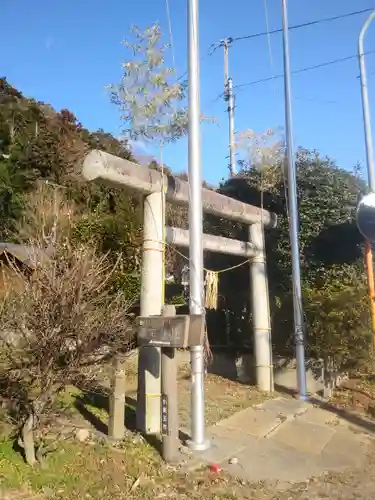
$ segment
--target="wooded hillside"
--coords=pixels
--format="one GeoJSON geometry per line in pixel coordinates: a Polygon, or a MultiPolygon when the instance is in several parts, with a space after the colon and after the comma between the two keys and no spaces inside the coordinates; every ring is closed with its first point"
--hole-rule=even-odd
{"type": "MultiPolygon", "coordinates": [[[[95,148],[132,160],[131,149],[103,130],[88,131],[69,110],[55,111],[50,105],[24,96],[3,77],[0,81],[0,202],[2,209],[0,219],[0,240],[5,241],[23,241],[17,225],[22,216],[26,197],[42,183],[52,184],[65,198],[75,202],[79,215],[72,238],[81,243],[95,244],[97,251],[108,254],[112,262],[120,262],[116,272],[116,285],[133,299],[138,296],[141,253],[142,217],[140,199],[121,191],[84,183],[79,174],[81,160],[89,150],[95,148]]],[[[355,207],[365,185],[357,173],[339,169],[331,159],[320,157],[319,152],[300,149],[297,156],[301,241],[302,270],[309,349],[312,354],[335,354],[345,363],[353,364],[358,360],[355,352],[366,353],[369,333],[368,307],[362,261],[362,241],[355,224],[355,207]]],[[[239,175],[222,183],[219,190],[227,195],[276,212],[279,218],[278,228],[267,232],[267,252],[274,339],[279,351],[293,353],[291,287],[291,268],[288,232],[287,194],[280,164],[262,170],[245,162],[239,175]]],[[[248,322],[252,320],[248,304],[248,273],[245,265],[235,270],[220,274],[220,307],[218,311],[208,313],[210,338],[214,344],[251,345],[248,322]]],[[[204,222],[206,232],[247,239],[247,229],[240,225],[206,216],[204,222]]],[[[205,267],[219,270],[228,267],[239,260],[217,255],[205,255],[205,267]]],[[[186,210],[168,208],[169,224],[187,228],[186,210]]],[[[168,272],[175,274],[178,282],[182,260],[169,248],[167,258],[168,272]]]]}

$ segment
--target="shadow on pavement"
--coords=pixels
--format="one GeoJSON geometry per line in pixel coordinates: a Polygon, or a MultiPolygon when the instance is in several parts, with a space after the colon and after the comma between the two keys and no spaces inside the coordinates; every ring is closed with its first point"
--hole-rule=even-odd
{"type": "MultiPolygon", "coordinates": [[[[318,398],[319,397],[310,396],[307,402],[320,408],[336,415],[341,419],[345,420],[351,424],[361,428],[367,432],[375,434],[375,421],[373,422],[361,417],[361,416],[347,410],[335,406],[318,398]]],[[[293,397],[297,397],[297,393],[283,386],[275,385],[275,389],[279,392],[293,397]]]]}

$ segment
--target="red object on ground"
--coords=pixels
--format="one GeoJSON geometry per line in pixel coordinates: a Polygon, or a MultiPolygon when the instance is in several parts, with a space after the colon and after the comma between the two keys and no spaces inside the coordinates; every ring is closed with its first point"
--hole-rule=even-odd
{"type": "Polygon", "coordinates": [[[218,473],[222,471],[221,467],[217,464],[210,464],[209,467],[210,472],[214,473],[218,473]]]}

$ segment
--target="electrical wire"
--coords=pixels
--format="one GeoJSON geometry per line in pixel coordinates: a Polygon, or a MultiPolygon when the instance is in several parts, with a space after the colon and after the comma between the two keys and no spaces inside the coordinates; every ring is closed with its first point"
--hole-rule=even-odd
{"type": "MultiPolygon", "coordinates": [[[[289,26],[289,30],[294,30],[323,23],[330,22],[366,13],[374,10],[374,8],[369,8],[327,18],[323,18],[300,24],[289,26]]],[[[270,50],[270,34],[282,33],[282,28],[274,30],[269,30],[267,7],[266,8],[266,17],[267,31],[256,33],[250,35],[239,37],[227,37],[230,41],[230,42],[267,36],[270,50]]],[[[301,69],[292,71],[292,74],[297,74],[310,71],[357,58],[357,55],[352,55],[347,57],[341,58],[301,69]]],[[[232,89],[237,89],[262,83],[264,83],[278,79],[284,78],[284,73],[240,84],[234,85],[232,89]]],[[[215,51],[223,46],[223,41],[210,45],[210,50],[208,55],[212,56],[215,51]]],[[[213,104],[223,97],[224,93],[221,93],[209,103],[213,104]]],[[[365,55],[375,53],[375,50],[366,52],[365,55]]],[[[187,74],[187,70],[186,72],[178,79],[182,79],[187,74]]],[[[272,58],[272,48],[270,53],[272,58]]],[[[265,0],[265,7],[267,1],[265,0]]]]}
{"type": "MultiPolygon", "coordinates": [[[[178,77],[177,81],[179,81],[179,82],[184,79],[188,76],[188,69],[187,69],[178,77]]],[[[211,54],[207,54],[201,59],[201,63],[205,62],[209,56],[213,55],[211,54]]]]}
{"type": "MultiPolygon", "coordinates": [[[[271,71],[273,71],[273,58],[271,40],[270,34],[282,33],[283,29],[269,30],[267,0],[264,0],[267,32],[263,32],[241,37],[230,38],[231,43],[237,41],[256,38],[263,36],[267,36],[269,56],[270,60],[271,71]]],[[[329,22],[362,14],[374,10],[369,8],[345,14],[312,21],[305,23],[290,26],[288,30],[294,30],[329,22]]],[[[292,71],[292,74],[297,74],[329,66],[357,58],[357,55],[353,55],[342,58],[338,58],[332,61],[330,61],[292,71]]],[[[277,79],[284,78],[284,74],[273,75],[273,76],[243,84],[235,85],[234,88],[241,88],[265,82],[272,81],[274,82],[277,79]]],[[[285,199],[286,201],[286,214],[288,222],[290,218],[288,204],[288,191],[283,162],[281,166],[285,199]]],[[[304,324],[303,325],[303,329],[306,333],[306,319],[303,313],[302,304],[298,300],[298,306],[301,310],[304,324]]],[[[211,55],[224,44],[222,42],[211,46],[211,55]]],[[[261,207],[263,210],[263,189],[261,189],[261,207]]],[[[307,344],[306,339],[301,340],[305,345],[307,344]]],[[[366,53],[368,54],[374,53],[375,51],[370,51],[366,53]]],[[[293,289],[293,294],[295,293],[293,289]]],[[[239,264],[243,265],[244,263],[239,264]]]]}
{"type": "MultiPolygon", "coordinates": [[[[322,18],[308,22],[294,25],[290,26],[289,29],[290,31],[320,24],[334,21],[355,16],[369,12],[374,10],[374,8],[369,8],[327,18],[322,18]]],[[[283,29],[279,28],[268,32],[268,31],[256,33],[239,37],[231,37],[231,40],[234,42],[243,40],[252,39],[264,36],[268,36],[273,34],[282,33],[283,29]]]]}
{"type": "MultiPolygon", "coordinates": [[[[271,31],[269,25],[268,5],[268,1],[264,0],[264,5],[265,17],[267,33],[267,39],[268,51],[271,74],[274,75],[274,61],[272,47],[271,37],[270,35],[271,31]]],[[[263,219],[264,201],[264,170],[261,166],[260,177],[261,175],[260,195],[261,193],[261,228],[263,244],[263,248],[265,248],[265,244],[264,223],[263,219]]],[[[269,341],[270,377],[270,389],[272,392],[273,384],[273,369],[274,365],[273,362],[272,343],[270,337],[269,341]]],[[[269,286],[268,279],[266,279],[267,307],[267,316],[269,319],[269,324],[268,326],[271,330],[271,314],[269,298],[269,286]]],[[[266,259],[264,264],[265,268],[265,275],[268,276],[267,259],[266,259]]],[[[273,79],[273,92],[274,98],[276,95],[276,87],[273,79]]],[[[269,330],[269,334],[271,338],[271,336],[269,330]]]]}
{"type": "Polygon", "coordinates": [[[165,0],[166,2],[166,9],[168,24],[169,33],[170,43],[172,55],[173,68],[175,69],[176,65],[175,64],[175,56],[173,39],[173,35],[171,19],[170,10],[169,0],[165,0]]]}
{"type": "MultiPolygon", "coordinates": [[[[315,65],[291,71],[292,74],[299,74],[310,71],[326,67],[358,58],[357,54],[349,56],[336,59],[315,65]]],[[[278,79],[284,78],[284,72],[276,75],[240,84],[235,85],[234,88],[241,88],[258,84],[278,79]]],[[[374,54],[375,50],[371,50],[364,53],[367,55],[374,54]]]]}
{"type": "Polygon", "coordinates": [[[336,104],[340,104],[340,102],[339,100],[323,99],[312,97],[307,97],[293,96],[293,99],[305,102],[314,102],[324,104],[330,104],[328,105],[336,104]]]}
{"type": "MultiPolygon", "coordinates": [[[[162,285],[162,298],[165,303],[165,292],[166,270],[166,247],[164,243],[166,241],[165,224],[166,201],[165,196],[166,187],[165,184],[165,176],[163,156],[163,140],[161,140],[159,145],[161,174],[162,181],[161,184],[161,197],[163,218],[164,218],[162,225],[162,238],[163,244],[162,248],[163,256],[163,266],[162,264],[163,273],[161,287],[162,285]]],[[[169,33],[170,45],[172,56],[173,71],[175,71],[175,57],[172,25],[170,11],[169,0],[165,0],[166,6],[166,10],[168,25],[169,33]]]]}
{"type": "MultiPolygon", "coordinates": [[[[358,58],[358,54],[341,58],[311,66],[291,71],[292,74],[299,74],[310,71],[320,69],[326,67],[358,58]]],[[[241,84],[234,85],[232,89],[239,89],[263,83],[266,83],[278,79],[284,78],[284,73],[279,74],[252,81],[241,84]]],[[[220,92],[215,98],[210,101],[210,105],[215,103],[222,98],[224,94],[220,92]]],[[[365,51],[365,55],[370,55],[375,53],[375,50],[365,51]]],[[[329,101],[330,104],[337,103],[337,101],[329,101]]],[[[306,100],[303,98],[295,98],[301,100],[306,100]]],[[[307,100],[314,100],[312,99],[306,99],[307,100]]]]}
{"type": "MultiPolygon", "coordinates": [[[[271,71],[273,75],[274,63],[272,45],[270,34],[269,24],[268,5],[268,1],[264,0],[265,19],[266,23],[267,35],[267,41],[269,56],[271,71]]],[[[275,91],[275,86],[274,89],[275,91]]]]}

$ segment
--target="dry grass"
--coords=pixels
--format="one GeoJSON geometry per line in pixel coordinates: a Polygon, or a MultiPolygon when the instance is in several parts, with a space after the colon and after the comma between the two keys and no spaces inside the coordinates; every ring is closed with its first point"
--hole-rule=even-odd
{"type": "Polygon", "coordinates": [[[367,413],[375,417],[375,381],[373,376],[359,376],[345,381],[339,389],[335,391],[334,397],[332,398],[331,403],[339,407],[357,411],[358,412],[367,413]]]}
{"type": "MultiPolygon", "coordinates": [[[[16,492],[22,485],[28,493],[24,500],[33,500],[35,494],[40,495],[40,500],[55,499],[75,500],[92,499],[140,499],[149,500],[153,499],[176,498],[191,500],[200,498],[218,500],[262,498],[260,486],[252,486],[250,492],[243,482],[224,475],[215,475],[206,470],[187,475],[164,467],[158,454],[153,447],[134,437],[129,437],[120,449],[115,449],[99,444],[92,445],[68,441],[60,442],[59,449],[46,458],[43,468],[33,469],[24,464],[22,458],[13,451],[8,440],[0,444],[0,482],[9,496],[10,491],[16,492]]],[[[206,422],[210,425],[241,409],[260,402],[265,397],[254,388],[213,375],[208,375],[206,379],[206,422]]],[[[90,420],[105,427],[108,422],[107,403],[102,395],[94,392],[88,394],[72,387],[65,391],[59,399],[59,410],[71,421],[75,422],[82,417],[78,410],[76,403],[80,400],[84,401],[86,413],[94,417],[90,420]]],[[[189,428],[190,394],[189,374],[187,368],[181,368],[179,374],[179,398],[181,427],[189,428]]],[[[126,414],[135,415],[131,401],[135,402],[136,380],[136,373],[130,368],[127,379],[131,391],[126,414]]]]}
{"type": "Polygon", "coordinates": [[[348,471],[344,474],[332,474],[300,484],[293,485],[288,489],[277,491],[274,486],[263,483],[251,484],[223,473],[215,474],[205,468],[188,474],[165,467],[154,449],[145,443],[130,439],[124,441],[121,448],[114,449],[104,445],[69,442],[62,442],[57,451],[47,459],[43,469],[29,467],[13,451],[10,442],[0,443],[0,499],[7,500],[158,500],[170,499],[195,500],[313,500],[330,498],[332,500],[368,500],[375,497],[374,452],[370,454],[367,469],[348,471]]]}
{"type": "MultiPolygon", "coordinates": [[[[207,374],[205,381],[206,426],[210,426],[238,411],[260,403],[265,400],[265,394],[259,391],[253,386],[248,385],[212,374],[207,374]]],[[[181,365],[179,369],[178,378],[178,391],[179,405],[180,425],[182,429],[188,430],[190,426],[190,368],[186,365],[181,365]]],[[[137,373],[134,363],[129,363],[127,369],[126,380],[127,405],[134,410],[137,397],[137,373]]],[[[104,369],[102,381],[105,386],[109,386],[108,374],[104,369]]]]}
{"type": "MultiPolygon", "coordinates": [[[[68,440],[59,443],[57,451],[47,457],[42,468],[31,468],[24,463],[20,455],[15,453],[9,441],[0,442],[0,499],[11,500],[160,500],[168,499],[195,500],[314,500],[329,498],[333,500],[368,500],[375,497],[375,448],[370,450],[366,469],[348,471],[343,474],[331,474],[279,491],[272,485],[264,483],[251,484],[223,473],[215,474],[206,469],[188,473],[166,467],[153,447],[130,433],[126,440],[116,449],[105,444],[83,443],[68,440]]],[[[262,395],[244,385],[228,381],[217,376],[209,375],[206,381],[207,421],[211,423],[262,399],[262,395]]],[[[180,370],[180,409],[183,422],[187,415],[189,383],[186,370],[180,370]]],[[[75,412],[71,402],[82,394],[77,389],[65,393],[60,402],[65,411],[75,412]]],[[[107,418],[106,411],[98,406],[87,404],[87,409],[105,422],[107,418]]]]}
{"type": "Polygon", "coordinates": [[[24,488],[20,488],[3,491],[0,487],[0,500],[43,500],[43,496],[40,494],[35,494],[29,490],[24,488]]]}
{"type": "MultiPolygon", "coordinates": [[[[212,374],[208,374],[205,381],[206,425],[210,426],[225,418],[227,418],[234,413],[259,403],[265,400],[265,395],[252,386],[229,380],[225,378],[212,374]]],[[[181,426],[188,429],[190,425],[190,382],[189,371],[185,369],[180,370],[179,391],[179,400],[180,418],[181,426]]]]}
{"type": "Polygon", "coordinates": [[[250,486],[224,475],[213,474],[204,469],[191,474],[185,474],[165,468],[155,451],[146,444],[134,443],[130,440],[123,443],[123,448],[116,450],[104,446],[73,443],[63,443],[60,448],[47,462],[43,470],[33,469],[25,465],[20,458],[14,456],[8,443],[3,443],[0,453],[0,472],[4,494],[18,491],[21,484],[29,495],[24,500],[32,500],[36,494],[42,499],[85,500],[89,499],[102,500],[142,499],[146,500],[170,498],[176,498],[188,500],[207,499],[218,500],[262,498],[262,486],[250,486]]]}

